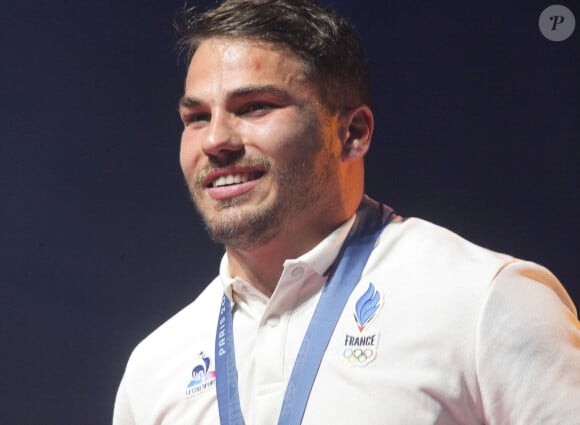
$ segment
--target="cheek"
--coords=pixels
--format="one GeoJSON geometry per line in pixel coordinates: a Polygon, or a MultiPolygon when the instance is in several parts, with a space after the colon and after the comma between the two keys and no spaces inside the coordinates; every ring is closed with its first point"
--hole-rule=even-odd
{"type": "Polygon", "coordinates": [[[199,160],[198,158],[199,154],[195,148],[195,143],[182,136],[180,147],[179,159],[181,168],[184,175],[188,177],[192,175],[195,169],[196,165],[199,160]]]}
{"type": "Polygon", "coordinates": [[[248,144],[252,144],[263,154],[274,159],[283,161],[308,152],[313,144],[316,144],[314,131],[312,132],[306,120],[298,120],[291,116],[290,119],[280,120],[274,120],[266,125],[262,125],[258,128],[252,128],[253,136],[247,138],[248,144]]]}

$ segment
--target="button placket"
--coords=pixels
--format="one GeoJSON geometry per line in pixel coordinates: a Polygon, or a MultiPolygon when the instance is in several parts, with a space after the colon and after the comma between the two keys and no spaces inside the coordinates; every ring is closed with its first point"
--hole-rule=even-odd
{"type": "Polygon", "coordinates": [[[254,405],[255,423],[263,424],[270,423],[272,415],[277,416],[283,399],[285,385],[284,372],[284,358],[286,338],[287,317],[272,313],[262,321],[258,331],[256,340],[254,377],[255,381],[254,405]]]}
{"type": "Polygon", "coordinates": [[[280,321],[280,316],[274,314],[267,318],[266,322],[268,326],[273,327],[275,327],[279,325],[280,321]]]}
{"type": "Polygon", "coordinates": [[[302,278],[304,275],[304,268],[301,266],[297,266],[290,273],[293,278],[298,279],[302,278]]]}
{"type": "Polygon", "coordinates": [[[260,423],[259,418],[269,418],[264,423],[270,423],[272,415],[272,407],[276,406],[276,414],[278,414],[282,403],[287,376],[285,366],[287,347],[287,336],[289,323],[293,308],[302,285],[300,281],[304,279],[307,270],[302,264],[294,264],[285,268],[277,287],[264,313],[257,335],[257,339],[254,353],[256,366],[254,372],[256,390],[254,399],[255,423],[260,423]]]}

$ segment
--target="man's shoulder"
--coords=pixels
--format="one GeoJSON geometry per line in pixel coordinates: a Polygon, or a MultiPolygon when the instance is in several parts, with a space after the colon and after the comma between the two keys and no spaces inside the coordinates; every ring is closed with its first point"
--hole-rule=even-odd
{"type": "Polygon", "coordinates": [[[436,276],[451,284],[469,279],[473,283],[478,282],[484,286],[488,285],[499,271],[509,264],[517,260],[513,256],[505,254],[486,248],[464,238],[453,231],[423,219],[412,217],[396,219],[386,227],[369,262],[386,262],[397,270],[406,269],[406,273],[436,276]]]}
{"type": "Polygon", "coordinates": [[[489,296],[507,296],[514,300],[519,299],[534,288],[541,291],[548,289],[559,298],[575,314],[574,307],[561,283],[550,271],[540,264],[489,249],[470,241],[448,229],[418,218],[409,218],[394,221],[386,227],[373,254],[369,259],[367,272],[389,277],[405,283],[405,288],[415,288],[423,293],[432,290],[445,295],[445,299],[451,304],[471,298],[474,307],[489,300],[489,296]]]}
{"type": "Polygon", "coordinates": [[[449,229],[420,218],[411,217],[397,219],[387,226],[381,237],[381,243],[389,248],[393,248],[409,256],[409,260],[433,262],[451,261],[458,267],[463,261],[472,267],[478,264],[496,265],[500,267],[514,261],[514,257],[506,254],[489,249],[465,238],[449,229]]]}
{"type": "Polygon", "coordinates": [[[129,365],[150,364],[157,359],[164,358],[194,342],[209,339],[213,340],[221,298],[223,294],[223,288],[217,276],[193,301],[167,320],[141,341],[134,349],[129,360],[129,365]]]}
{"type": "Polygon", "coordinates": [[[199,367],[205,367],[206,385],[209,389],[213,384],[214,366],[208,367],[214,358],[213,351],[217,321],[223,288],[220,279],[216,277],[195,300],[171,317],[139,343],[133,351],[128,361],[118,393],[115,410],[116,423],[126,423],[121,417],[132,417],[131,423],[152,423],[152,418],[164,416],[162,410],[167,406],[179,403],[189,396],[188,390],[201,387],[192,386],[192,371],[199,367]]]}

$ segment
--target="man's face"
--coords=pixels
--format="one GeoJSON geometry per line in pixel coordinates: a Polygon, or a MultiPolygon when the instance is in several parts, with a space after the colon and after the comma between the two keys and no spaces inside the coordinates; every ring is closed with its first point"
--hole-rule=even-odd
{"type": "Polygon", "coordinates": [[[186,76],[185,93],[180,104],[180,115],[184,125],[181,144],[180,163],[194,202],[212,238],[231,247],[248,248],[261,246],[284,231],[302,228],[301,223],[314,226],[316,221],[324,218],[324,209],[333,199],[337,182],[337,163],[341,150],[336,116],[330,114],[320,101],[316,86],[305,74],[300,59],[288,50],[260,42],[209,39],[202,43],[193,57],[186,76]]]}

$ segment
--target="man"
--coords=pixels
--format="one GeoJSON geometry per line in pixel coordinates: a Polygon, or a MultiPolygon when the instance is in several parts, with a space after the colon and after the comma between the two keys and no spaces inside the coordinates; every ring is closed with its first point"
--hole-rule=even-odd
{"type": "Polygon", "coordinates": [[[480,248],[441,228],[418,219],[405,219],[363,195],[364,159],[373,133],[373,116],[369,104],[368,74],[362,49],[352,26],[332,11],[305,0],[228,0],[203,14],[186,13],[180,38],[190,61],[180,108],[183,129],[180,162],[190,193],[211,237],[226,246],[218,276],[195,301],[138,344],[130,359],[117,395],[113,424],[369,424],[577,424],[580,417],[580,329],[574,305],[556,278],[543,267],[480,248]]]}

